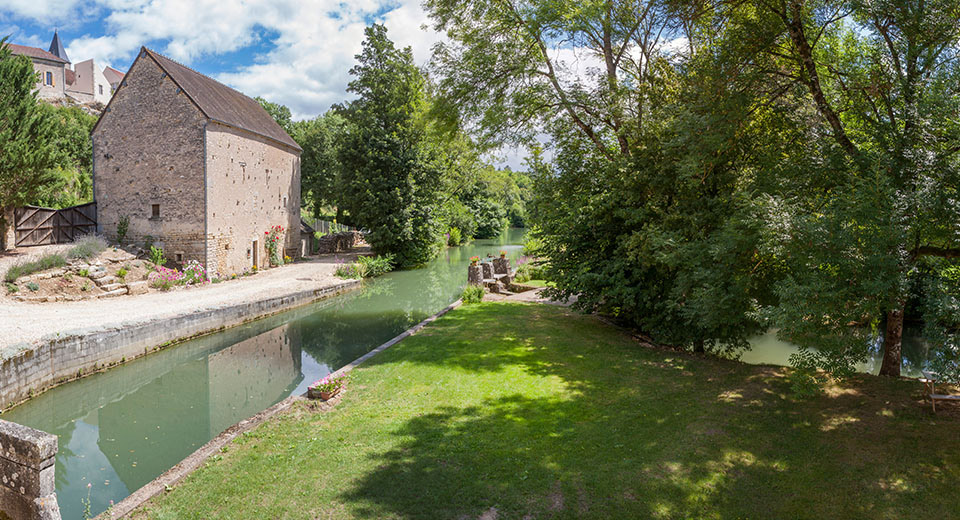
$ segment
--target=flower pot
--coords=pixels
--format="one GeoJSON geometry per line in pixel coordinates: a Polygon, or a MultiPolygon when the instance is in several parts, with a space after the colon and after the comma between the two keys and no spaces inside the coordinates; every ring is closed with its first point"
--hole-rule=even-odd
{"type": "Polygon", "coordinates": [[[315,388],[308,388],[307,394],[308,398],[313,399],[318,399],[326,401],[334,397],[339,393],[341,389],[339,388],[328,392],[319,390],[315,388]]]}

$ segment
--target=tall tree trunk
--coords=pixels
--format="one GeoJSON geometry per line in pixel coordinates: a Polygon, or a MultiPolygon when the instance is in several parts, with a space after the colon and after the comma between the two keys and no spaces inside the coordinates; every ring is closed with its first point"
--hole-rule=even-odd
{"type": "Polygon", "coordinates": [[[705,343],[703,339],[699,339],[694,341],[694,352],[699,353],[705,353],[705,343]]]}
{"type": "Polygon", "coordinates": [[[902,305],[897,309],[888,311],[886,321],[886,325],[883,346],[883,358],[880,370],[879,375],[899,377],[901,373],[902,357],[902,339],[904,315],[904,310],[902,305]]]}

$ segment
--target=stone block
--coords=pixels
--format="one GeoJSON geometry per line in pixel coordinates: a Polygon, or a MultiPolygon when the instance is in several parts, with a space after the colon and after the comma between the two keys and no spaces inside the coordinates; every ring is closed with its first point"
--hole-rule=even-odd
{"type": "Polygon", "coordinates": [[[114,297],[123,295],[127,294],[128,291],[126,287],[122,287],[106,292],[100,295],[101,298],[108,297],[114,297]]]}
{"type": "Polygon", "coordinates": [[[55,492],[55,457],[57,450],[57,437],[50,434],[8,421],[0,420],[0,518],[59,520],[60,515],[55,492]]]}
{"type": "Polygon", "coordinates": [[[482,285],[483,281],[482,272],[482,268],[478,265],[469,265],[468,268],[468,284],[473,285],[482,285]]]}
{"type": "Polygon", "coordinates": [[[495,274],[509,274],[509,259],[504,257],[500,257],[493,260],[493,268],[495,274]]]}
{"type": "Polygon", "coordinates": [[[137,282],[133,282],[126,284],[128,294],[133,295],[138,295],[147,293],[149,289],[148,281],[139,281],[137,282]]]}
{"type": "Polygon", "coordinates": [[[483,272],[483,279],[493,279],[493,267],[491,263],[487,262],[483,262],[479,265],[481,265],[483,272]]]}

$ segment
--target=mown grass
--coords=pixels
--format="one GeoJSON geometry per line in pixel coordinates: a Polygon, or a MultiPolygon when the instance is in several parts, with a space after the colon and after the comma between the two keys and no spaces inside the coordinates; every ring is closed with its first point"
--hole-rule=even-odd
{"type": "Polygon", "coordinates": [[[556,285],[552,282],[544,280],[529,280],[521,284],[525,285],[538,288],[553,287],[556,285]]]}
{"type": "Polygon", "coordinates": [[[643,347],[623,333],[592,318],[555,306],[487,302],[459,308],[355,371],[341,403],[329,412],[317,412],[307,403],[239,438],[228,451],[134,514],[136,518],[489,518],[959,518],[960,506],[956,491],[960,476],[960,415],[955,408],[935,417],[921,398],[919,383],[860,376],[813,399],[792,398],[783,368],[756,366],[643,347]]]}

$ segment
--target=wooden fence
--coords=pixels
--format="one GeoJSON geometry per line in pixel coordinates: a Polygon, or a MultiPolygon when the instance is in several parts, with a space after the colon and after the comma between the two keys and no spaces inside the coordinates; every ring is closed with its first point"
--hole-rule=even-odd
{"type": "Polygon", "coordinates": [[[58,210],[34,206],[28,206],[16,209],[14,213],[15,227],[15,245],[19,247],[67,243],[74,241],[78,237],[96,232],[96,206],[94,202],[58,210]]]}

